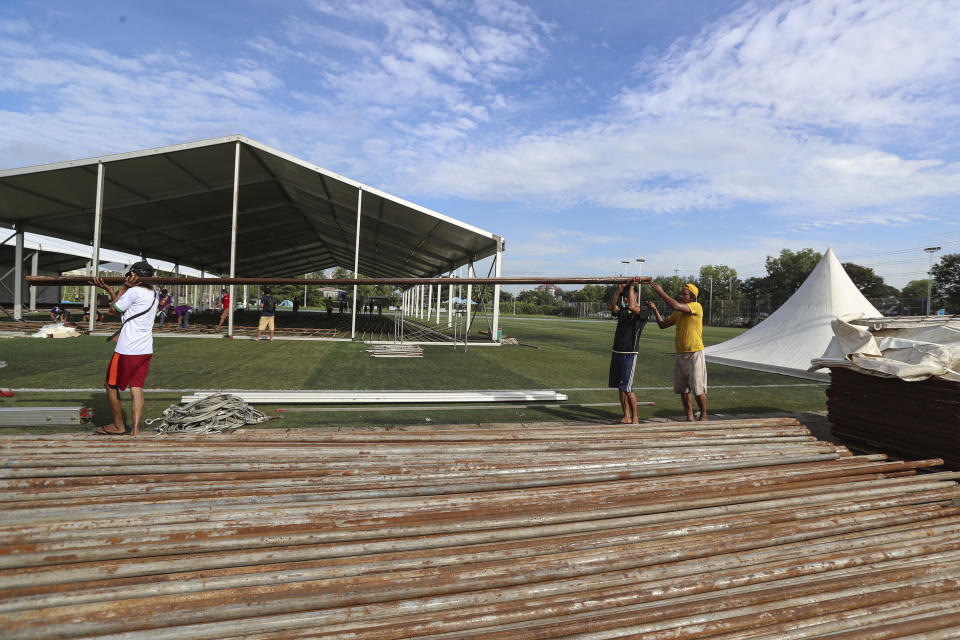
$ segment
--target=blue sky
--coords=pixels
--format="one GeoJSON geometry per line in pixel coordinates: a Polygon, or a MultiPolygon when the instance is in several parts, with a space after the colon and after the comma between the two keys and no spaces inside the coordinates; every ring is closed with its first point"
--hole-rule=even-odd
{"type": "Polygon", "coordinates": [[[645,258],[643,274],[694,274],[702,264],[728,264],[742,277],[764,275],[764,258],[786,248],[834,249],[840,259],[871,266],[895,287],[926,276],[926,245],[960,252],[960,0],[730,2],[723,0],[542,1],[486,0],[369,0],[96,2],[6,0],[0,11],[0,169],[148,148],[237,133],[505,237],[504,276],[562,276],[622,273],[621,259],[645,258]]]}

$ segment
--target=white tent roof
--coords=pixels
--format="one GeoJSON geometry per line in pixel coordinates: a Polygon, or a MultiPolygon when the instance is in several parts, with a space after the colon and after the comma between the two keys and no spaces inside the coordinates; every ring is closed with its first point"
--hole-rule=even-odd
{"type": "Polygon", "coordinates": [[[820,380],[828,379],[827,373],[807,373],[811,360],[822,355],[834,336],[830,323],[839,316],[857,314],[877,318],[883,316],[863,295],[848,276],[832,250],[828,249],[825,255],[797,291],[776,311],[761,323],[735,338],[705,349],[707,362],[820,380]]]}

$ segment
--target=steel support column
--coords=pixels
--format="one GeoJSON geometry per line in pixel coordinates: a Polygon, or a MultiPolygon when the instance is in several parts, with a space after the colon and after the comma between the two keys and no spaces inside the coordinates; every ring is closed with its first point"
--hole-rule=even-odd
{"type": "Polygon", "coordinates": [[[439,327],[440,321],[440,317],[441,295],[441,286],[443,285],[438,284],[437,287],[436,310],[436,323],[439,327]]]}
{"type": "MultiPolygon", "coordinates": [[[[235,278],[236,251],[239,187],[239,168],[241,148],[241,143],[237,142],[235,146],[235,159],[233,192],[231,234],[230,257],[230,278],[235,278]]],[[[235,292],[235,285],[229,284],[229,295],[230,303],[228,311],[228,336],[232,338],[233,334],[234,320],[233,310],[236,305],[235,292]]]]}
{"type": "MultiPolygon", "coordinates": [[[[499,341],[500,296],[501,286],[498,284],[493,287],[493,320],[491,332],[491,339],[495,341],[499,341]]],[[[502,240],[498,238],[497,249],[494,259],[494,277],[498,279],[501,275],[502,265],[502,249],[503,245],[502,240]]]]}
{"type": "MultiPolygon", "coordinates": [[[[89,307],[91,293],[93,295],[95,300],[96,293],[96,288],[91,286],[82,286],[83,294],[83,306],[89,307]]],[[[85,279],[89,280],[92,273],[92,261],[87,259],[84,269],[85,279]]]]}
{"type": "Polygon", "coordinates": [[[426,286],[427,300],[426,311],[426,315],[425,320],[429,321],[433,306],[433,286],[426,286]]]}
{"type": "Polygon", "coordinates": [[[454,290],[452,278],[453,278],[453,271],[449,271],[448,276],[451,278],[451,282],[448,286],[448,321],[447,326],[448,328],[452,327],[453,323],[453,318],[454,290]]]}
{"type": "MultiPolygon", "coordinates": [[[[360,230],[362,203],[362,189],[358,189],[356,228],[355,245],[355,257],[353,274],[354,278],[358,277],[359,259],[359,250],[360,230]]],[[[351,324],[351,339],[355,339],[356,323],[357,297],[357,285],[353,285],[352,315],[351,324]]]]}
{"type": "MultiPolygon", "coordinates": [[[[104,163],[98,163],[97,172],[95,213],[93,245],[90,268],[94,277],[99,277],[99,258],[102,229],[103,205],[105,174],[105,167],[104,163]]],[[[88,289],[88,329],[91,333],[95,329],[97,292],[95,287],[91,286],[88,289]]]]}
{"type": "MultiPolygon", "coordinates": [[[[35,276],[38,275],[39,250],[37,250],[32,253],[31,260],[31,275],[35,276]]],[[[37,291],[35,286],[30,286],[30,304],[29,309],[32,313],[36,311],[37,291]]]]}
{"type": "MultiPolygon", "coordinates": [[[[466,288],[466,331],[465,335],[468,335],[471,328],[472,320],[472,284],[468,284],[466,288]]],[[[474,278],[475,276],[473,261],[471,260],[468,265],[468,278],[474,278]]]]}
{"type": "Polygon", "coordinates": [[[23,259],[24,239],[23,222],[18,222],[15,226],[16,237],[15,242],[14,290],[14,320],[22,320],[23,312],[23,306],[22,302],[23,292],[23,259]]]}

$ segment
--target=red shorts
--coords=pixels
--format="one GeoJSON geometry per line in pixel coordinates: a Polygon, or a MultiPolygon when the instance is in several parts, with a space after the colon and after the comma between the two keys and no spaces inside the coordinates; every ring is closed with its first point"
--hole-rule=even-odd
{"type": "Polygon", "coordinates": [[[152,354],[130,355],[114,353],[107,370],[106,385],[112,387],[116,387],[120,390],[124,390],[127,386],[143,388],[147,374],[152,354]]]}

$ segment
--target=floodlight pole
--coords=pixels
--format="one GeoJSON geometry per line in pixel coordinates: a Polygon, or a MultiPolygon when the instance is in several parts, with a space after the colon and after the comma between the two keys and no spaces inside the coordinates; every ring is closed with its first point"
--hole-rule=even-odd
{"type": "MultiPolygon", "coordinates": [[[[94,233],[91,266],[92,275],[95,277],[99,276],[99,258],[102,228],[103,203],[105,175],[105,166],[101,161],[97,167],[96,197],[95,206],[94,233]]],[[[88,289],[89,293],[88,309],[89,313],[88,320],[88,331],[93,332],[95,325],[97,292],[95,287],[91,285],[88,289]]]]}
{"type": "Polygon", "coordinates": [[[932,267],[933,255],[942,249],[939,245],[935,247],[930,247],[924,248],[924,251],[928,253],[929,260],[928,269],[928,287],[927,296],[926,315],[931,315],[932,282],[932,267]]]}
{"type": "MultiPolygon", "coordinates": [[[[356,225],[355,248],[354,277],[356,279],[359,266],[359,251],[360,229],[362,201],[362,196],[363,190],[358,188],[357,211],[356,225]]],[[[357,295],[358,288],[356,284],[353,287],[352,316],[351,323],[351,339],[355,339],[356,325],[357,295]]]]}
{"type": "Polygon", "coordinates": [[[625,278],[627,274],[627,268],[631,261],[627,260],[621,260],[621,262],[624,266],[623,267],[623,274],[625,278]]]}
{"type": "MultiPolygon", "coordinates": [[[[235,161],[233,191],[232,214],[230,255],[230,278],[235,278],[236,248],[238,210],[239,184],[239,170],[241,147],[241,143],[238,141],[235,146],[235,161]]],[[[228,336],[232,338],[233,334],[234,322],[233,310],[236,304],[235,293],[235,285],[229,284],[229,296],[230,302],[228,312],[228,336]]]]}

